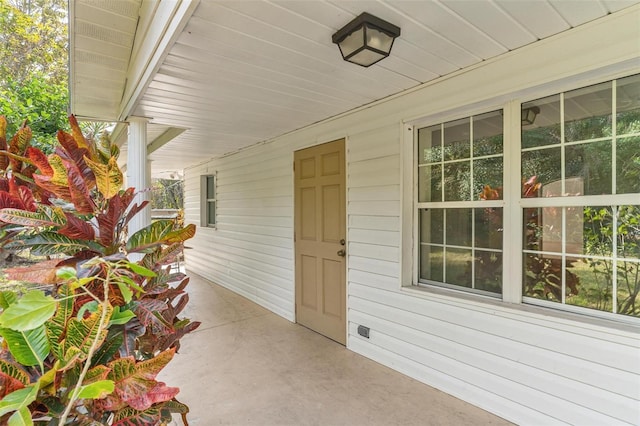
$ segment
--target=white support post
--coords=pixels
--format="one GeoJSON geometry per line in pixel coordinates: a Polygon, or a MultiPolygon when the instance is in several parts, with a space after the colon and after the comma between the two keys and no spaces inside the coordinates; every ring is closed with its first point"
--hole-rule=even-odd
{"type": "MultiPolygon", "coordinates": [[[[151,198],[148,190],[151,185],[151,179],[150,162],[147,158],[147,119],[140,117],[129,117],[127,160],[127,182],[129,187],[134,187],[137,193],[133,203],[140,203],[151,198]]],[[[129,223],[129,236],[147,226],[151,223],[151,208],[148,206],[137,214],[129,223]]]]}

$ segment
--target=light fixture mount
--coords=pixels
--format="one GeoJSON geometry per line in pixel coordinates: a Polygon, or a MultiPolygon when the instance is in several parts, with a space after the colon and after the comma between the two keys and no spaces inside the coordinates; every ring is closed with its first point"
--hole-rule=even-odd
{"type": "Polygon", "coordinates": [[[338,44],[344,60],[366,67],[371,66],[389,55],[394,41],[400,34],[400,28],[384,20],[365,12],[364,12],[335,33],[332,37],[333,43],[338,44]]]}

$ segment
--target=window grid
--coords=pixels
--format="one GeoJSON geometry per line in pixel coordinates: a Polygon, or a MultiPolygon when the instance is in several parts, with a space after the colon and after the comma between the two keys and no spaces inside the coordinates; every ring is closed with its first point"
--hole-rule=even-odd
{"type": "MultiPolygon", "coordinates": [[[[500,295],[489,291],[478,289],[476,257],[480,252],[501,254],[499,259],[503,259],[503,249],[487,248],[477,246],[476,209],[480,207],[485,208],[499,208],[503,215],[504,200],[481,200],[474,190],[476,175],[475,161],[494,158],[504,159],[504,144],[501,148],[501,153],[476,155],[475,150],[475,120],[477,116],[469,116],[467,125],[469,130],[468,141],[469,152],[467,158],[460,158],[446,159],[445,148],[446,126],[458,120],[439,123],[435,126],[425,126],[417,129],[416,136],[421,129],[435,128],[440,131],[438,145],[430,145],[430,149],[440,149],[440,154],[436,161],[431,160],[417,165],[417,169],[439,166],[441,184],[437,195],[438,201],[418,201],[416,206],[419,212],[426,209],[441,210],[443,215],[442,224],[443,228],[442,243],[426,242],[419,239],[420,259],[424,254],[425,249],[439,247],[442,251],[442,282],[420,278],[424,275],[420,272],[418,282],[425,284],[434,284],[459,290],[470,290],[495,297],[500,295]],[[452,164],[469,164],[469,192],[466,196],[467,200],[446,201],[447,195],[445,181],[445,166],[452,164]],[[450,244],[450,236],[447,230],[447,225],[451,219],[448,213],[456,209],[470,209],[470,226],[469,245],[450,244]],[[468,251],[470,258],[470,287],[446,283],[456,279],[448,276],[451,272],[447,266],[448,255],[455,249],[468,251]]],[[[504,137],[504,123],[501,119],[501,129],[499,135],[504,137]]],[[[421,151],[422,158],[418,162],[424,161],[426,155],[421,151]]],[[[495,111],[485,113],[489,114],[495,111]]]]}
{"type": "MultiPolygon", "coordinates": [[[[617,277],[617,273],[612,273],[612,304],[613,314],[617,313],[617,286],[618,282],[617,277]]],[[[613,271],[617,271],[618,259],[617,241],[618,239],[616,234],[612,240],[613,271]]],[[[618,224],[618,209],[614,207],[612,213],[613,228],[617,234],[618,224]]],[[[615,118],[614,121],[615,124],[615,118]]]]}
{"type": "MultiPolygon", "coordinates": [[[[567,207],[562,208],[562,218],[563,216],[562,231],[563,235],[562,242],[562,252],[524,249],[521,251],[525,254],[561,257],[563,271],[567,271],[567,258],[578,259],[591,259],[611,262],[613,274],[611,274],[612,284],[611,294],[612,302],[611,313],[616,314],[618,305],[618,275],[616,272],[620,262],[636,264],[640,267],[640,260],[632,257],[626,257],[618,255],[618,239],[619,209],[622,205],[610,205],[605,207],[612,208],[612,228],[613,230],[611,255],[607,256],[595,254],[585,254],[568,252],[566,246],[567,241],[566,234],[566,215],[567,207]]],[[[566,274],[562,272],[562,305],[571,306],[578,308],[585,308],[578,305],[570,305],[566,303],[566,274]]],[[[547,305],[546,301],[531,297],[526,296],[523,298],[527,303],[538,304],[543,304],[547,305]]],[[[574,207],[583,207],[581,206],[571,206],[574,207]]],[[[605,313],[608,311],[600,311],[605,313]]]]}
{"type": "MultiPolygon", "coordinates": [[[[555,303],[560,302],[563,308],[577,308],[586,309],[584,307],[567,303],[567,258],[576,259],[593,259],[611,262],[611,308],[610,313],[616,314],[618,309],[618,266],[620,262],[628,262],[640,266],[640,259],[621,257],[618,252],[618,240],[620,235],[618,229],[620,207],[625,205],[638,206],[638,194],[618,193],[617,182],[618,169],[617,160],[617,147],[619,139],[640,136],[638,132],[629,132],[618,135],[617,92],[617,80],[612,80],[611,85],[611,135],[602,137],[570,141],[566,141],[565,92],[560,93],[560,144],[554,144],[530,147],[520,149],[521,153],[554,149],[560,148],[561,182],[561,196],[545,198],[521,198],[522,208],[549,207],[561,208],[562,226],[561,253],[538,250],[529,250],[524,247],[521,251],[525,254],[560,256],[562,268],[561,279],[561,300],[555,303]],[[611,141],[611,163],[607,165],[611,170],[611,181],[610,194],[594,195],[577,195],[567,196],[567,184],[566,151],[567,147],[592,144],[605,141],[611,141]],[[569,227],[567,221],[567,208],[586,206],[607,207],[611,209],[611,215],[613,235],[611,237],[612,249],[610,257],[594,254],[585,254],[569,253],[567,246],[567,231],[569,227]]],[[[548,306],[549,302],[533,297],[524,296],[523,300],[528,303],[537,304],[548,306]]],[[[599,315],[608,311],[598,310],[594,314],[599,315]]]]}
{"type": "MultiPolygon", "coordinates": [[[[503,152],[475,157],[471,135],[468,158],[445,159],[444,153],[421,164],[428,156],[415,144],[415,153],[423,154],[414,171],[424,167],[441,167],[436,175],[419,172],[421,183],[424,176],[438,191],[424,193],[416,184],[414,210],[470,208],[472,212],[471,228],[473,235],[470,246],[447,245],[446,224],[443,233],[443,243],[425,243],[420,237],[416,240],[419,253],[428,247],[438,248],[445,257],[447,250],[462,249],[472,250],[472,281],[474,288],[477,276],[475,258],[480,250],[492,253],[524,253],[511,262],[504,258],[502,295],[505,302],[528,303],[625,322],[636,322],[637,318],[618,308],[629,302],[627,286],[633,288],[634,282],[624,270],[635,272],[640,266],[640,257],[635,246],[628,246],[624,239],[637,239],[637,231],[618,231],[619,226],[625,226],[629,217],[636,217],[637,211],[628,209],[640,207],[638,185],[628,178],[636,170],[627,159],[636,157],[634,153],[640,136],[635,119],[638,109],[637,98],[631,98],[640,80],[637,75],[603,82],[601,87],[590,92],[589,85],[546,97],[556,96],[554,117],[559,117],[555,128],[549,128],[550,144],[530,145],[536,139],[525,142],[520,117],[524,103],[534,103],[531,99],[510,101],[504,105],[503,152]],[[473,200],[473,187],[476,170],[475,159],[503,157],[504,199],[483,201],[481,206],[503,208],[504,241],[501,250],[480,248],[475,245],[477,199],[473,200]],[[524,272],[527,268],[527,255],[554,256],[560,269],[562,300],[546,300],[523,294],[524,272]],[[523,230],[527,223],[522,210],[529,208],[555,208],[563,227],[555,250],[542,250],[542,244],[534,250],[525,248],[523,230]],[[567,287],[577,285],[567,272],[576,272],[576,265],[590,272],[590,262],[595,262],[599,270],[606,268],[610,277],[604,280],[609,297],[604,311],[567,295],[567,287]],[[608,244],[607,251],[586,249],[586,239],[580,244],[580,221],[596,221],[573,211],[584,207],[607,208],[609,212],[606,221],[615,231],[608,244]],[[525,176],[525,160],[535,173],[535,162],[553,158],[553,164],[560,163],[549,181],[561,180],[544,197],[522,198],[519,178],[525,176]],[[471,164],[464,172],[470,174],[471,200],[446,201],[445,166],[465,162],[471,164]],[[591,108],[586,107],[590,93],[609,103],[606,108],[590,115],[591,108]],[[611,168],[610,175],[602,174],[594,180],[589,170],[595,172],[601,165],[611,168]],[[525,152],[548,152],[548,154],[524,156],[525,152]],[[574,178],[591,186],[570,182],[567,178],[574,178]],[[602,163],[601,151],[612,158],[602,163]],[[581,126],[583,119],[585,128],[595,128],[594,132],[584,130],[581,126]]],[[[430,128],[441,131],[439,145],[426,145],[431,148],[444,149],[444,122],[432,127],[424,120],[413,132],[414,138],[420,129],[430,128]]],[[[435,284],[422,278],[418,261],[414,271],[415,284],[435,284]]],[[[438,282],[438,286],[465,291],[469,288],[438,282]]],[[[446,282],[447,264],[443,257],[442,276],[446,282]]],[[[469,119],[473,131],[474,115],[469,119]]],[[[582,289],[583,284],[581,280],[577,288],[582,289]]],[[[413,229],[419,232],[419,225],[413,229]]]]}
{"type": "Polygon", "coordinates": [[[617,127],[617,80],[613,80],[612,85],[612,142],[612,195],[617,193],[617,127]]]}

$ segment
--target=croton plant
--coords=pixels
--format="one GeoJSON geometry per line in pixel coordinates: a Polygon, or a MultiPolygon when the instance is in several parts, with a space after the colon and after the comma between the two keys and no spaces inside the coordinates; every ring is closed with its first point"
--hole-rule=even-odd
{"type": "Polygon", "coordinates": [[[26,291],[0,291],[0,298],[0,424],[19,425],[155,425],[169,422],[173,413],[180,413],[185,423],[187,407],[175,399],[178,389],[156,380],[157,373],[171,361],[183,336],[197,328],[199,323],[177,317],[190,299],[185,291],[188,279],[184,274],[171,272],[171,265],[183,248],[183,242],[195,234],[194,225],[180,227],[172,220],[160,220],[128,236],[128,222],[147,205],[134,203],[134,188],[124,189],[122,173],[117,164],[117,148],[109,144],[107,137],[95,140],[84,137],[74,116],[70,117],[71,133],[58,131],[59,144],[50,156],[30,146],[31,130],[24,124],[8,142],[6,136],[7,120],[0,115],[0,246],[5,250],[28,249],[43,261],[32,266],[5,270],[9,279],[39,284],[26,291]]]}

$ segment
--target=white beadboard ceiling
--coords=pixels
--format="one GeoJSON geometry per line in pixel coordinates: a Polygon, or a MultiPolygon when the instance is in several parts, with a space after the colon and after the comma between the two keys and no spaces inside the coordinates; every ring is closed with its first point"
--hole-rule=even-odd
{"type": "Polygon", "coordinates": [[[169,42],[155,50],[157,61],[146,58],[147,74],[140,79],[132,62],[151,32],[148,17],[160,12],[162,4],[155,0],[72,0],[70,4],[71,40],[71,112],[82,118],[118,121],[130,116],[149,117],[149,144],[155,144],[151,156],[153,173],[175,171],[283,134],[402,91],[636,4],[639,0],[344,0],[275,0],[269,1],[223,0],[167,0],[177,9],[182,2],[196,5],[176,28],[167,27],[165,35],[169,42]],[[395,41],[390,57],[367,69],[343,61],[336,45],[331,42],[332,34],[364,10],[401,27],[402,35],[395,41]],[[181,133],[163,146],[159,135],[181,133]],[[144,90],[131,92],[132,81],[144,90]]]}

